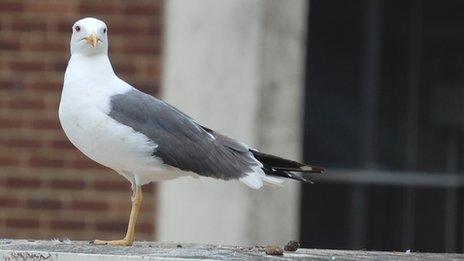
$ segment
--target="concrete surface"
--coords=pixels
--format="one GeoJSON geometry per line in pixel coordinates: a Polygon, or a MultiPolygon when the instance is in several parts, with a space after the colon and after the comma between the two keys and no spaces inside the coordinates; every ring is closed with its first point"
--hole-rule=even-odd
{"type": "Polygon", "coordinates": [[[383,252],[330,250],[308,249],[300,249],[295,252],[285,252],[283,256],[271,256],[264,254],[264,247],[243,247],[185,244],[180,245],[171,243],[147,242],[137,242],[133,247],[122,247],[100,246],[89,244],[89,242],[77,241],[70,242],[48,241],[6,240],[0,240],[0,260],[11,261],[31,261],[64,261],[87,260],[91,261],[98,260],[130,260],[203,260],[207,259],[212,260],[329,260],[432,260],[464,260],[464,254],[442,254],[383,252]]]}
{"type": "MultiPolygon", "coordinates": [[[[293,0],[291,5],[287,1],[273,0],[232,0],[228,1],[206,0],[188,1],[174,0],[165,2],[165,34],[162,97],[204,125],[244,142],[262,151],[294,159],[300,159],[301,145],[304,65],[307,0],[293,0]]],[[[197,179],[182,178],[160,183],[157,232],[157,239],[163,241],[248,245],[277,243],[281,244],[290,239],[297,239],[299,229],[299,183],[287,181],[283,187],[268,187],[255,191],[238,182],[227,182],[204,178],[197,179]]]]}

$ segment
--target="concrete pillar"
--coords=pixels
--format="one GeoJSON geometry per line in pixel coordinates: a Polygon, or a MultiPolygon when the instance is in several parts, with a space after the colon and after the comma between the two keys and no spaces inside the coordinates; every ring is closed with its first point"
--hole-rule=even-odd
{"type": "MultiPolygon", "coordinates": [[[[164,99],[194,118],[199,122],[228,136],[238,139],[262,151],[299,160],[301,148],[304,64],[305,51],[306,1],[302,0],[283,1],[249,0],[232,0],[226,1],[204,0],[188,1],[174,0],[166,2],[166,23],[164,77],[162,94],[164,99]]],[[[248,245],[274,243],[281,243],[298,238],[299,216],[299,184],[287,181],[283,187],[267,187],[255,192],[239,182],[226,182],[203,178],[182,178],[161,184],[157,233],[158,240],[167,241],[248,245]]]]}

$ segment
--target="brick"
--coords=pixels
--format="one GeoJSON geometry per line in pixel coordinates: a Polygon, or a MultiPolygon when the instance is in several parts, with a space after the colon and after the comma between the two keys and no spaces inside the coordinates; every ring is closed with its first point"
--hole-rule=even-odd
{"type": "Polygon", "coordinates": [[[156,184],[152,183],[150,183],[148,184],[143,186],[143,192],[146,193],[154,193],[156,190],[156,184]]]}
{"type": "Polygon", "coordinates": [[[30,20],[13,20],[12,25],[13,32],[14,31],[27,32],[34,31],[38,31],[42,32],[46,31],[47,27],[47,25],[45,21],[30,20]]]}
{"type": "Polygon", "coordinates": [[[61,129],[61,127],[58,121],[58,119],[54,120],[34,120],[31,124],[34,129],[61,129]]]}
{"type": "Polygon", "coordinates": [[[114,4],[109,5],[107,4],[98,4],[92,3],[80,2],[78,9],[80,13],[82,13],[94,15],[101,15],[116,14],[121,13],[121,12],[118,5],[114,4]]]}
{"type": "Polygon", "coordinates": [[[32,157],[29,162],[29,166],[33,167],[37,167],[56,168],[62,168],[64,165],[64,160],[60,158],[54,158],[56,159],[41,157],[32,157]]]}
{"type": "Polygon", "coordinates": [[[46,199],[29,199],[27,203],[27,207],[34,209],[44,209],[53,210],[60,209],[61,207],[61,202],[60,200],[46,199]]]}
{"type": "Polygon", "coordinates": [[[156,24],[148,26],[138,26],[134,24],[116,24],[118,25],[111,26],[109,30],[109,32],[112,36],[116,35],[117,36],[122,36],[135,38],[140,39],[153,38],[157,38],[161,36],[162,29],[161,24],[156,24]]]}
{"type": "Polygon", "coordinates": [[[161,22],[157,22],[158,21],[154,20],[155,22],[151,23],[146,26],[140,28],[140,32],[148,37],[154,37],[158,38],[161,37],[162,33],[163,25],[161,22]]]}
{"type": "Polygon", "coordinates": [[[95,224],[95,228],[97,231],[106,232],[114,232],[123,233],[126,231],[127,227],[127,221],[122,221],[118,222],[112,221],[110,222],[98,222],[95,224]]]}
{"type": "Polygon", "coordinates": [[[68,149],[72,150],[76,149],[72,143],[68,140],[54,140],[51,142],[51,146],[52,148],[61,149],[68,149]]]}
{"type": "Polygon", "coordinates": [[[15,82],[16,81],[10,80],[1,79],[0,82],[0,89],[3,90],[9,90],[13,89],[13,86],[15,82]]]}
{"type": "Polygon", "coordinates": [[[58,61],[60,62],[56,62],[52,64],[52,69],[58,72],[64,72],[66,69],[67,65],[67,61],[58,61]]]}
{"type": "Polygon", "coordinates": [[[73,25],[75,21],[70,19],[61,19],[56,22],[56,26],[57,32],[64,33],[68,33],[69,35],[72,31],[72,25],[73,25]]]}
{"type": "Polygon", "coordinates": [[[137,35],[139,32],[138,27],[132,24],[118,24],[120,25],[111,26],[109,29],[109,34],[113,35],[117,35],[130,36],[137,35]]]}
{"type": "Polygon", "coordinates": [[[124,212],[129,212],[131,209],[132,205],[129,199],[129,198],[126,200],[120,200],[117,202],[112,203],[115,204],[117,207],[119,211],[124,212]]]}
{"type": "Polygon", "coordinates": [[[107,169],[107,168],[89,159],[78,159],[71,162],[71,167],[78,169],[107,169]]]}
{"type": "Polygon", "coordinates": [[[26,4],[24,8],[26,11],[36,13],[47,13],[60,14],[72,12],[74,10],[74,6],[72,2],[68,1],[55,1],[51,2],[41,1],[31,1],[26,4]]]}
{"type": "Polygon", "coordinates": [[[96,190],[107,191],[129,191],[130,189],[130,185],[128,182],[120,181],[114,181],[100,180],[96,180],[94,183],[94,187],[96,190]]]}
{"type": "Polygon", "coordinates": [[[160,88],[158,84],[149,85],[143,84],[138,84],[138,83],[134,85],[140,90],[144,92],[155,96],[159,94],[159,90],[160,88]]]}
{"type": "Polygon", "coordinates": [[[50,228],[53,230],[81,230],[85,228],[86,223],[82,221],[77,221],[59,220],[54,220],[50,221],[50,228]]]}
{"type": "Polygon", "coordinates": [[[119,64],[114,64],[114,68],[117,73],[124,74],[134,74],[136,72],[136,68],[135,65],[131,64],[126,64],[128,63],[123,64],[121,63],[119,64]]]}
{"type": "Polygon", "coordinates": [[[161,69],[159,65],[155,63],[149,63],[146,67],[145,69],[145,73],[148,75],[161,75],[161,69]]]}
{"type": "Polygon", "coordinates": [[[0,207],[16,207],[18,204],[18,199],[14,197],[0,197],[0,207]]]}
{"type": "Polygon", "coordinates": [[[58,189],[77,190],[81,190],[85,189],[87,183],[81,180],[72,180],[58,179],[54,179],[56,180],[51,180],[50,185],[51,188],[58,189]]]}
{"type": "MultiPolygon", "coordinates": [[[[56,118],[58,104],[63,82],[63,72],[69,58],[69,44],[71,27],[77,18],[87,16],[97,16],[108,22],[110,38],[110,55],[114,55],[115,70],[131,82],[151,93],[157,93],[160,85],[162,53],[162,1],[94,1],[48,0],[40,1],[0,0],[0,29],[2,33],[0,40],[0,71],[5,72],[0,78],[0,108],[6,111],[0,117],[0,130],[5,133],[0,139],[0,147],[4,149],[0,157],[0,166],[4,171],[4,175],[0,175],[0,188],[19,192],[21,197],[12,194],[0,196],[0,234],[10,237],[33,238],[48,238],[60,235],[77,239],[99,234],[109,238],[120,236],[126,231],[128,212],[130,208],[130,184],[116,174],[103,177],[109,170],[83,157],[65,137],[56,118]],[[104,214],[104,217],[96,216],[98,223],[72,216],[76,211],[80,214],[104,214]],[[97,174],[89,180],[79,178],[87,173],[97,174]],[[93,198],[79,197],[88,191],[93,198]],[[70,198],[68,202],[60,202],[60,198],[70,198]],[[120,200],[125,202],[125,208],[120,207],[120,200]],[[36,198],[40,189],[42,197],[36,198]],[[44,114],[51,117],[37,117],[44,114]],[[55,171],[64,175],[54,175],[55,171]]],[[[148,200],[143,203],[138,231],[140,240],[154,237],[155,203],[148,200]]],[[[148,195],[155,193],[151,187],[144,186],[144,193],[148,195]]]]}
{"type": "Polygon", "coordinates": [[[43,62],[22,61],[11,61],[10,64],[10,69],[14,71],[19,71],[23,72],[28,71],[45,71],[46,67],[45,63],[43,62]]]}
{"type": "Polygon", "coordinates": [[[23,7],[23,3],[16,1],[14,2],[0,1],[0,12],[18,12],[23,11],[24,5],[23,7]]]}
{"type": "Polygon", "coordinates": [[[127,3],[127,5],[124,9],[124,13],[128,15],[159,15],[161,12],[161,6],[158,4],[154,2],[143,3],[135,2],[129,2],[131,3],[127,3]]]}
{"type": "Polygon", "coordinates": [[[22,120],[18,118],[14,118],[0,117],[0,128],[4,129],[8,129],[13,128],[13,129],[22,127],[23,126],[23,122],[22,120]]]}
{"type": "Polygon", "coordinates": [[[54,81],[38,81],[33,83],[32,82],[31,87],[34,89],[42,91],[47,91],[56,92],[61,91],[62,87],[62,82],[54,81]]]}
{"type": "Polygon", "coordinates": [[[20,162],[19,158],[18,157],[10,156],[0,156],[0,166],[6,167],[7,166],[19,166],[20,162]]]}
{"type": "Polygon", "coordinates": [[[160,51],[160,47],[155,45],[144,45],[146,46],[140,45],[134,45],[136,44],[131,45],[127,44],[128,45],[121,47],[123,48],[118,49],[118,52],[124,54],[138,54],[155,55],[159,55],[161,50],[160,51]]]}
{"type": "Polygon", "coordinates": [[[7,187],[14,188],[37,188],[41,186],[42,182],[42,180],[38,178],[34,178],[30,177],[26,178],[27,177],[7,177],[5,182],[7,187]]]}
{"type": "Polygon", "coordinates": [[[14,228],[33,229],[37,229],[39,226],[39,221],[38,219],[14,218],[9,218],[7,219],[6,220],[6,226],[10,228],[14,228]]]}
{"type": "Polygon", "coordinates": [[[84,200],[73,200],[71,204],[71,208],[74,210],[83,211],[104,211],[108,210],[108,203],[104,201],[84,200]]]}
{"type": "Polygon", "coordinates": [[[6,145],[10,147],[19,148],[39,148],[42,146],[42,142],[41,140],[23,139],[11,139],[6,141],[6,145]]]}
{"type": "Polygon", "coordinates": [[[24,89],[24,85],[22,81],[17,79],[13,80],[0,80],[0,90],[20,90],[24,89]]]}
{"type": "Polygon", "coordinates": [[[154,224],[147,222],[141,222],[137,224],[137,231],[141,233],[153,233],[154,229],[154,224]]]}
{"type": "MultiPolygon", "coordinates": [[[[47,111],[51,111],[57,113],[57,112],[59,108],[59,104],[60,102],[59,97],[55,97],[51,98],[51,97],[47,99],[47,105],[46,109],[47,111]]],[[[59,128],[55,128],[61,133],[62,133],[62,128],[60,123],[59,122],[58,115],[56,115],[56,120],[55,120],[58,127],[59,128]]],[[[60,91],[59,93],[61,93],[60,91]]]]}
{"type": "Polygon", "coordinates": [[[0,39],[0,50],[5,51],[19,51],[20,49],[20,43],[18,40],[14,39],[0,39]]]}
{"type": "Polygon", "coordinates": [[[42,100],[24,99],[18,100],[20,99],[16,99],[10,101],[9,107],[13,109],[30,110],[40,110],[44,109],[45,105],[43,101],[42,100]]]}
{"type": "Polygon", "coordinates": [[[57,52],[63,52],[67,51],[69,47],[68,39],[64,40],[63,38],[63,41],[55,41],[35,42],[22,42],[21,45],[21,49],[26,49],[29,51],[37,51],[44,52],[42,51],[57,52]]]}
{"type": "MultiPolygon", "coordinates": [[[[154,213],[155,210],[154,205],[151,201],[146,201],[146,200],[142,203],[141,212],[144,213],[148,213],[146,214],[153,213],[154,213]]],[[[145,195],[147,195],[146,193],[145,195]]]]}

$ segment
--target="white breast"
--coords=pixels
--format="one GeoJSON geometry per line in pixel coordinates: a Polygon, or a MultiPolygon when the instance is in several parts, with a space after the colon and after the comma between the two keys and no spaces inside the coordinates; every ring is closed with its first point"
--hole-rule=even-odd
{"type": "Polygon", "coordinates": [[[105,72],[98,73],[88,72],[87,68],[79,68],[70,62],[66,73],[59,111],[60,122],[68,138],[80,151],[93,160],[116,171],[129,179],[145,179],[136,183],[146,183],[158,178],[152,174],[163,168],[162,162],[151,156],[157,145],[144,135],[135,131],[131,128],[121,124],[108,116],[110,109],[110,96],[128,92],[132,87],[115,76],[111,77],[101,77],[105,72]]]}

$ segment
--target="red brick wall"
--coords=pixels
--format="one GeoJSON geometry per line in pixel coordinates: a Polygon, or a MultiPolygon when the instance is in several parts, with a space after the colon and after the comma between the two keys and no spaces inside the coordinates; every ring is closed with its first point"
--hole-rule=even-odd
{"type": "MultiPolygon", "coordinates": [[[[69,43],[72,23],[82,17],[93,16],[103,19],[109,27],[110,57],[117,73],[134,85],[147,92],[156,93],[160,82],[162,11],[162,1],[72,1],[0,0],[0,238],[51,238],[66,237],[71,239],[120,238],[125,231],[130,208],[130,185],[125,179],[87,159],[68,142],[58,122],[57,113],[64,71],[69,57],[69,43]]],[[[137,235],[137,239],[153,239],[155,231],[155,186],[144,186],[144,202],[137,235]]]]}

